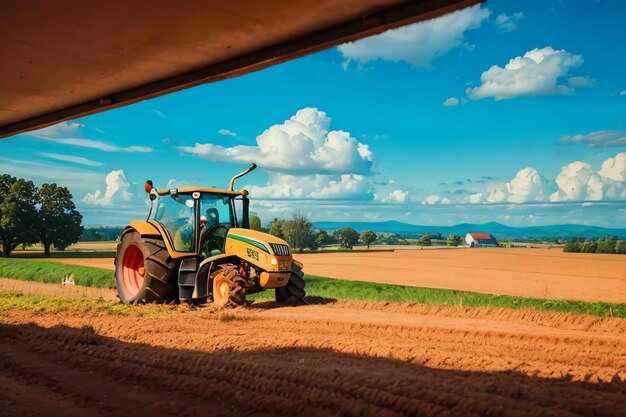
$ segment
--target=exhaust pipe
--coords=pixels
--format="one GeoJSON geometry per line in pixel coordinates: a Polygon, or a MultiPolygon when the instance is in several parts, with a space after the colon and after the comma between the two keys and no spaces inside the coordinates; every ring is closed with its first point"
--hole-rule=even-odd
{"type": "Polygon", "coordinates": [[[252,163],[248,169],[241,173],[234,176],[231,180],[229,186],[229,190],[232,191],[234,190],[234,182],[239,178],[247,174],[252,171],[257,167],[255,163],[252,163]]]}

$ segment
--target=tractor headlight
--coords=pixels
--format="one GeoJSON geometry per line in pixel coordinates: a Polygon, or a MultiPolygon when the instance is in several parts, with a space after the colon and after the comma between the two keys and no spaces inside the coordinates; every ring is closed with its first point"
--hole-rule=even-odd
{"type": "Polygon", "coordinates": [[[278,265],[278,262],[276,258],[272,258],[270,262],[271,262],[272,265],[278,265]]]}

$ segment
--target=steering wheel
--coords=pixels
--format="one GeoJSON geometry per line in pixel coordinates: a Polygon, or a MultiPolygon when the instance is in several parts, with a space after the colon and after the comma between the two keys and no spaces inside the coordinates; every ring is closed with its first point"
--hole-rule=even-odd
{"type": "Polygon", "coordinates": [[[211,251],[216,249],[223,253],[224,253],[225,240],[230,226],[223,224],[215,224],[205,231],[202,236],[201,239],[200,249],[204,248],[205,244],[207,247],[209,257],[211,251]]]}

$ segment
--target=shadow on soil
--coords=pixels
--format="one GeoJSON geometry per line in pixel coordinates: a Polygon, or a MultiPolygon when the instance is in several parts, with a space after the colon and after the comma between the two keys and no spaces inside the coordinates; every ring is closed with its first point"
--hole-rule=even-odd
{"type": "Polygon", "coordinates": [[[249,308],[254,309],[263,309],[263,310],[280,308],[297,307],[308,305],[324,305],[333,304],[337,302],[338,300],[334,298],[329,298],[317,296],[306,296],[304,301],[300,302],[290,303],[284,304],[269,300],[256,300],[251,304],[249,308]]]}
{"type": "MultiPolygon", "coordinates": [[[[606,416],[626,415],[626,384],[622,382],[595,384],[531,377],[515,372],[473,372],[436,369],[401,361],[371,356],[347,354],[333,350],[296,347],[246,350],[244,340],[224,339],[224,349],[208,353],[189,349],[171,349],[144,344],[127,342],[99,335],[92,327],[76,328],[61,326],[46,328],[31,324],[18,325],[0,325],[0,374],[4,395],[0,395],[0,409],[8,415],[39,415],[52,404],[65,404],[67,408],[55,405],[55,415],[74,415],[82,409],[101,415],[223,415],[384,416],[485,415],[495,416],[524,415],[567,415],[576,414],[606,416]],[[37,392],[37,402],[28,401],[30,391],[37,392]],[[19,388],[24,395],[9,396],[19,388]],[[233,350],[233,343],[243,350],[233,350]]],[[[202,340],[193,345],[201,349],[202,340]]],[[[242,326],[234,320],[232,326],[242,326]]]]}

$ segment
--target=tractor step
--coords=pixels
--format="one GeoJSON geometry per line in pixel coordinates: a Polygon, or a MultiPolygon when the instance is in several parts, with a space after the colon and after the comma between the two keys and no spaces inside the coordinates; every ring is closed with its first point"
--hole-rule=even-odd
{"type": "Polygon", "coordinates": [[[179,291],[179,301],[190,301],[192,297],[195,287],[195,279],[197,271],[198,266],[198,262],[196,258],[190,258],[182,260],[179,269],[178,281],[179,291]]]}

